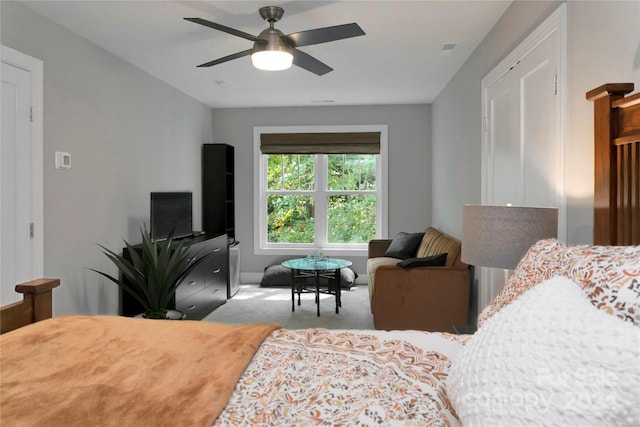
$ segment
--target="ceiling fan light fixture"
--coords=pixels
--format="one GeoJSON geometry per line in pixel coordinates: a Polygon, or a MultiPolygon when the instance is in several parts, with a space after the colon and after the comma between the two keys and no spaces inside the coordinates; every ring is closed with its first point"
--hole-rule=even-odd
{"type": "Polygon", "coordinates": [[[287,69],[291,67],[293,59],[293,55],[289,52],[278,50],[265,50],[252,53],[251,56],[252,63],[255,68],[268,71],[278,71],[287,69]]]}
{"type": "Polygon", "coordinates": [[[291,67],[293,60],[292,48],[287,42],[282,32],[272,27],[263,31],[258,37],[260,39],[255,42],[251,54],[251,58],[253,66],[261,70],[272,71],[278,71],[287,69],[291,67]]]}

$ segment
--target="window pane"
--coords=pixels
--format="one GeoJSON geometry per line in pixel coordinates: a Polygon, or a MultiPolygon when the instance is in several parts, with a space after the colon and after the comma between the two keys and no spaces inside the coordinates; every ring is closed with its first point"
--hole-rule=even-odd
{"type": "Polygon", "coordinates": [[[314,155],[301,155],[293,154],[291,155],[268,155],[267,188],[271,190],[314,190],[314,155]]]}
{"type": "Polygon", "coordinates": [[[312,155],[299,155],[300,161],[300,190],[315,190],[315,160],[316,156],[312,155]]]}
{"type": "Polygon", "coordinates": [[[284,187],[282,186],[283,174],[283,160],[281,155],[269,155],[267,161],[268,166],[267,169],[267,188],[273,190],[280,190],[284,187]]]}
{"type": "Polygon", "coordinates": [[[328,197],[328,239],[329,243],[365,243],[374,238],[375,238],[376,218],[376,195],[371,195],[361,196],[337,195],[328,197]]]}
{"type": "Polygon", "coordinates": [[[270,243],[314,243],[314,204],[312,196],[290,195],[267,195],[267,241],[270,243]]]}
{"type": "Polygon", "coordinates": [[[376,176],[376,155],[328,155],[328,190],[375,190],[376,186],[375,178],[376,176]]]}
{"type": "Polygon", "coordinates": [[[342,190],[343,169],[343,165],[344,155],[328,155],[328,183],[327,188],[331,190],[342,190]]]}

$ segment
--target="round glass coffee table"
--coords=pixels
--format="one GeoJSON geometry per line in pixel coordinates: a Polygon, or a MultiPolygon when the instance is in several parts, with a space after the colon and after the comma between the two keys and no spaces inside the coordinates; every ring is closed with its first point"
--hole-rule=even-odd
{"type": "Polygon", "coordinates": [[[319,296],[320,292],[327,293],[335,295],[336,305],[335,311],[339,314],[339,307],[341,307],[341,278],[340,269],[351,266],[352,262],[347,260],[334,258],[310,258],[308,257],[288,260],[281,263],[282,266],[291,269],[292,273],[292,311],[295,311],[295,294],[298,293],[298,305],[300,305],[300,294],[306,290],[305,280],[310,277],[315,278],[315,300],[317,307],[317,316],[320,316],[320,300],[319,296]],[[328,279],[328,287],[326,291],[320,291],[320,278],[324,278],[328,279]]]}

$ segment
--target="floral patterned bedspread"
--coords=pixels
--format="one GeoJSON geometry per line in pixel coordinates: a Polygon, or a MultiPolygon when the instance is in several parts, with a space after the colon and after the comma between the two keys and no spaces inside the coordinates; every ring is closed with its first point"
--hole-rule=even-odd
{"type": "Polygon", "coordinates": [[[263,343],[237,384],[228,404],[215,422],[214,426],[259,426],[354,425],[461,426],[444,390],[451,356],[461,349],[465,338],[460,336],[412,331],[414,337],[425,338],[435,343],[442,342],[447,349],[441,352],[424,345],[417,345],[404,339],[396,339],[392,332],[372,333],[361,333],[353,331],[330,331],[323,329],[283,330],[275,330],[263,343]]]}

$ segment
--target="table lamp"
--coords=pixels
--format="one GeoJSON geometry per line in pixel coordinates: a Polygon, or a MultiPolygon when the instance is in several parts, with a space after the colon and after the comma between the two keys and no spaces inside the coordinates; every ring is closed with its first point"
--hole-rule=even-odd
{"type": "Polygon", "coordinates": [[[542,239],[557,237],[558,208],[472,205],[463,205],[462,250],[461,257],[462,261],[468,264],[484,267],[499,268],[505,270],[505,284],[508,277],[508,270],[513,270],[532,245],[542,239]]]}

